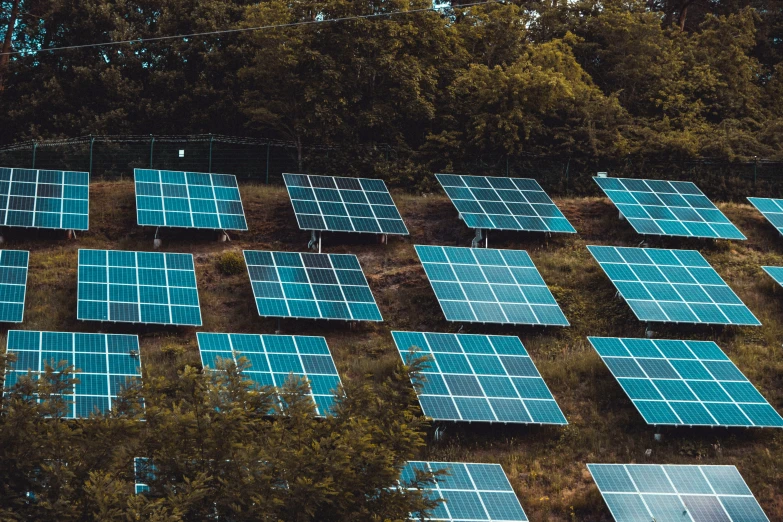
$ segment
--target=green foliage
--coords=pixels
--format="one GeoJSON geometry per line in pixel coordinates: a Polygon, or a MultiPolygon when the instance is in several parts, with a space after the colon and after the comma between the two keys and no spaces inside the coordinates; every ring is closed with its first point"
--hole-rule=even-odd
{"type": "Polygon", "coordinates": [[[239,252],[233,251],[227,251],[218,255],[215,263],[218,270],[223,274],[229,276],[244,273],[246,268],[243,256],[239,252]]]}

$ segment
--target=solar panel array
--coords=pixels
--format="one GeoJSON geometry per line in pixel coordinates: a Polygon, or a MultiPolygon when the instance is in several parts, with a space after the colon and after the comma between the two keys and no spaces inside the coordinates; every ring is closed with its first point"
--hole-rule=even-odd
{"type": "Polygon", "coordinates": [[[18,323],[23,321],[28,269],[29,251],[0,250],[0,322],[14,322],[18,323]]]}
{"type": "Polygon", "coordinates": [[[694,425],[760,427],[783,427],[783,419],[714,342],[696,341],[588,337],[591,343],[648,424],[657,425],[694,425]]]}
{"type": "Polygon", "coordinates": [[[347,254],[324,254],[285,252],[243,251],[258,310],[260,316],[354,320],[382,321],[382,317],[356,256],[347,254]]]}
{"type": "MultiPolygon", "coordinates": [[[[528,519],[507,477],[499,464],[483,464],[448,462],[408,461],[401,474],[401,486],[411,490],[420,488],[428,498],[443,500],[432,513],[427,515],[426,520],[444,522],[500,521],[505,522],[526,522],[528,519]],[[437,477],[436,483],[425,483],[417,487],[417,472],[436,472],[442,470],[446,473],[437,477]]],[[[422,516],[413,514],[414,520],[425,520],[422,516]]]]}
{"type": "Polygon", "coordinates": [[[238,363],[240,358],[245,358],[251,366],[242,372],[245,377],[252,380],[261,386],[274,386],[281,389],[290,378],[306,378],[310,387],[309,393],[316,405],[318,415],[323,416],[332,412],[336,394],[341,382],[326,341],[323,337],[243,334],[209,333],[199,332],[197,335],[202,364],[213,369],[220,367],[221,359],[238,363]]]}
{"type": "Polygon", "coordinates": [[[690,182],[620,178],[608,178],[594,177],[595,181],[639,234],[746,240],[746,238],[702,192],[696,185],[690,182]]]}
{"type": "Polygon", "coordinates": [[[735,466],[719,465],[596,464],[588,464],[588,468],[616,522],[664,521],[713,522],[769,522],[766,516],[735,466]]]}
{"type": "Polygon", "coordinates": [[[78,381],[73,387],[72,394],[67,395],[68,407],[67,418],[84,418],[93,413],[109,411],[123,388],[139,382],[141,375],[138,337],[134,335],[52,332],[9,330],[7,341],[7,351],[16,355],[16,362],[10,364],[5,381],[6,390],[17,382],[20,376],[27,375],[29,371],[36,377],[44,371],[47,364],[56,369],[62,364],[75,367],[78,381]]]}
{"type": "Polygon", "coordinates": [[[490,323],[531,324],[568,326],[568,322],[527,252],[518,250],[476,249],[466,248],[416,245],[415,248],[447,320],[452,321],[490,323]]]}
{"type": "Polygon", "coordinates": [[[12,227],[25,227],[72,230],[87,230],[89,226],[89,173],[85,172],[0,168],[0,225],[12,227]]]}
{"type": "Polygon", "coordinates": [[[416,391],[424,414],[435,420],[551,424],[568,424],[564,416],[520,340],[514,336],[500,336],[407,332],[394,331],[392,335],[403,360],[408,365],[412,359],[426,356],[430,359],[422,367],[420,386],[416,391]]]}
{"type": "Polygon", "coordinates": [[[185,325],[200,326],[202,321],[197,290],[193,256],[189,254],[105,250],[79,250],[78,285],[78,303],[77,318],[81,320],[185,325]]]}
{"type": "Polygon", "coordinates": [[[233,230],[248,230],[236,177],[232,175],[144,169],[134,169],[138,224],[151,226],[233,230]]]}
{"type": "Polygon", "coordinates": [[[456,175],[452,174],[437,174],[436,176],[468,227],[477,229],[517,230],[547,232],[576,233],[576,231],[535,179],[456,175]]]}
{"type": "Polygon", "coordinates": [[[408,235],[408,231],[383,180],[360,178],[353,178],[299,174],[282,174],[301,230],[310,230],[352,232],[383,234],[408,235]]]}
{"type": "Polygon", "coordinates": [[[783,199],[749,197],[747,198],[778,231],[783,235],[783,199]]]}
{"type": "Polygon", "coordinates": [[[759,321],[698,251],[598,246],[588,246],[589,250],[638,318],[643,321],[662,322],[747,325],[760,326],[759,321]]]}

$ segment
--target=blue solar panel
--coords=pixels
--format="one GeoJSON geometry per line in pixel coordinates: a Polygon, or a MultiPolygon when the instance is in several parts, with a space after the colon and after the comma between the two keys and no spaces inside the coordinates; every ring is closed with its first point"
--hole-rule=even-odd
{"type": "Polygon", "coordinates": [[[587,464],[588,468],[616,522],[668,521],[719,522],[768,522],[768,519],[735,466],[721,465],[596,464],[587,464]]]}
{"type": "Polygon", "coordinates": [[[783,199],[749,197],[747,198],[778,231],[783,235],[783,199]]]}
{"type": "Polygon", "coordinates": [[[135,494],[142,494],[150,491],[149,483],[155,478],[155,469],[150,458],[136,457],[134,461],[135,494]]]}
{"type": "Polygon", "coordinates": [[[762,269],[780,285],[783,286],[783,267],[766,266],[762,266],[762,269]]]}
{"type": "Polygon", "coordinates": [[[18,323],[23,321],[29,255],[29,251],[0,250],[0,322],[14,322],[18,323]]]}
{"type": "Polygon", "coordinates": [[[527,252],[514,250],[479,249],[416,245],[415,248],[446,318],[450,321],[513,324],[531,324],[569,326],[568,322],[527,252]]]}
{"type": "Polygon", "coordinates": [[[78,302],[77,319],[84,320],[201,326],[201,317],[193,258],[191,254],[101,250],[79,250],[78,285],[78,302]]]}
{"type": "Polygon", "coordinates": [[[519,339],[514,336],[500,336],[407,332],[394,331],[392,334],[403,361],[407,364],[414,358],[425,356],[431,358],[424,366],[416,391],[424,414],[435,420],[537,424],[568,424],[555,400],[519,339]]]}
{"type": "Polygon", "coordinates": [[[384,182],[376,179],[308,175],[304,174],[282,174],[296,215],[299,228],[305,230],[336,231],[383,234],[408,235],[408,231],[384,182]]]}
{"type": "Polygon", "coordinates": [[[517,230],[545,232],[575,233],[577,232],[535,179],[479,176],[469,176],[449,174],[435,174],[438,180],[455,206],[468,227],[478,229],[517,230]]]}
{"type": "Polygon", "coordinates": [[[10,330],[8,334],[7,351],[16,355],[17,361],[10,364],[5,381],[6,389],[16,384],[20,376],[30,373],[37,378],[47,364],[56,369],[62,364],[75,367],[78,381],[67,398],[69,402],[66,418],[83,418],[97,412],[103,413],[111,409],[114,401],[124,387],[138,383],[141,377],[138,336],[132,335],[121,335],[10,330]]]}
{"type": "MultiPolygon", "coordinates": [[[[401,475],[401,486],[409,490],[420,488],[427,498],[443,500],[425,520],[447,522],[499,521],[506,522],[526,522],[528,519],[505,473],[499,464],[415,461],[409,461],[403,469],[401,475]],[[434,483],[426,483],[418,484],[417,471],[421,473],[444,471],[444,475],[439,475],[434,483]]],[[[413,515],[413,520],[424,520],[422,516],[413,515]]]]}
{"type": "Polygon", "coordinates": [[[12,227],[24,227],[75,230],[87,230],[89,226],[89,174],[85,172],[55,171],[46,170],[0,168],[0,225],[12,227]]]}
{"type": "Polygon", "coordinates": [[[639,234],[746,240],[746,238],[702,192],[696,185],[690,182],[620,178],[608,178],[595,177],[595,181],[639,234]]]}
{"type": "Polygon", "coordinates": [[[759,321],[698,251],[596,246],[588,246],[589,250],[631,308],[639,320],[654,322],[722,324],[761,326],[759,321]]]}
{"type": "Polygon", "coordinates": [[[708,341],[656,340],[649,339],[588,337],[591,343],[648,424],[657,425],[689,425],[764,427],[783,427],[783,419],[716,344],[708,341]]]}
{"type": "Polygon", "coordinates": [[[337,370],[325,339],[321,337],[273,335],[210,333],[198,332],[197,336],[203,365],[213,369],[219,367],[222,358],[238,364],[238,359],[244,357],[251,366],[242,372],[245,377],[252,380],[262,386],[274,386],[281,389],[291,377],[298,379],[303,378],[309,382],[311,396],[316,405],[317,415],[324,416],[332,412],[337,391],[341,383],[337,370]]]}
{"type": "Polygon", "coordinates": [[[231,175],[143,169],[134,169],[138,224],[151,226],[231,230],[248,230],[236,177],[231,175]]]}
{"type": "Polygon", "coordinates": [[[350,320],[382,321],[382,317],[356,256],[347,254],[324,254],[285,252],[243,251],[258,310],[260,316],[350,320]]]}

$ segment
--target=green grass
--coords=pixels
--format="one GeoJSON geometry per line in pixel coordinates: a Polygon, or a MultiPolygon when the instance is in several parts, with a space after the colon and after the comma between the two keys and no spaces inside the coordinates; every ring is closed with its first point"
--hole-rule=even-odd
{"type": "MultiPolygon", "coordinates": [[[[463,332],[519,335],[571,424],[567,428],[475,425],[449,426],[440,442],[431,441],[421,458],[502,463],[531,520],[611,520],[585,467],[586,462],[633,462],[737,465],[771,520],[783,520],[783,434],[777,430],[663,429],[660,444],[587,342],[587,335],[644,336],[644,330],[585,248],[587,244],[638,245],[639,238],[627,223],[618,220],[615,208],[602,198],[560,199],[556,201],[581,234],[554,236],[490,233],[490,247],[528,250],[572,325],[568,328],[556,328],[465,325],[463,332]]],[[[393,329],[454,332],[459,326],[445,321],[413,249],[413,244],[469,245],[472,237],[445,196],[397,194],[395,198],[411,233],[411,238],[391,238],[388,245],[381,245],[374,236],[324,235],[324,252],[357,254],[386,321],[378,324],[286,320],[281,323],[283,333],[325,336],[343,379],[374,379],[389,373],[399,359],[389,332],[393,329]]],[[[9,230],[7,248],[31,250],[24,329],[139,333],[146,373],[175,375],[186,364],[199,365],[195,329],[77,322],[76,317],[77,248],[99,248],[152,250],[154,229],[136,227],[132,182],[94,183],[91,189],[91,230],[74,241],[55,231],[9,230]]],[[[650,246],[699,249],[764,324],[762,328],[729,328],[655,325],[658,337],[715,340],[778,410],[783,410],[783,290],[759,269],[761,264],[783,265],[783,238],[749,205],[725,204],[722,208],[749,238],[747,242],[716,242],[703,240],[653,239],[650,246]]],[[[304,250],[310,234],[299,230],[283,187],[243,186],[242,190],[250,232],[232,234],[232,242],[218,242],[216,233],[205,231],[162,231],[163,251],[194,253],[205,331],[273,333],[278,321],[258,317],[246,273],[235,266],[241,249],[304,250]]]]}

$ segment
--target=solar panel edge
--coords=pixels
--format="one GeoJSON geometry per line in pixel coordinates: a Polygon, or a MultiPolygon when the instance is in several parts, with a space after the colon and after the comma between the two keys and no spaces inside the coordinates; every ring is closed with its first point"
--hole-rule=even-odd
{"type": "MultiPolygon", "coordinates": [[[[19,324],[24,322],[24,318],[27,292],[27,286],[29,275],[29,267],[30,251],[24,250],[0,249],[0,253],[5,252],[25,253],[24,280],[23,285],[18,285],[24,287],[23,297],[21,303],[9,302],[11,304],[21,304],[21,315],[19,320],[8,320],[3,322],[15,324],[19,324]]],[[[0,287],[3,284],[11,284],[9,283],[0,283],[0,287]]]]}

